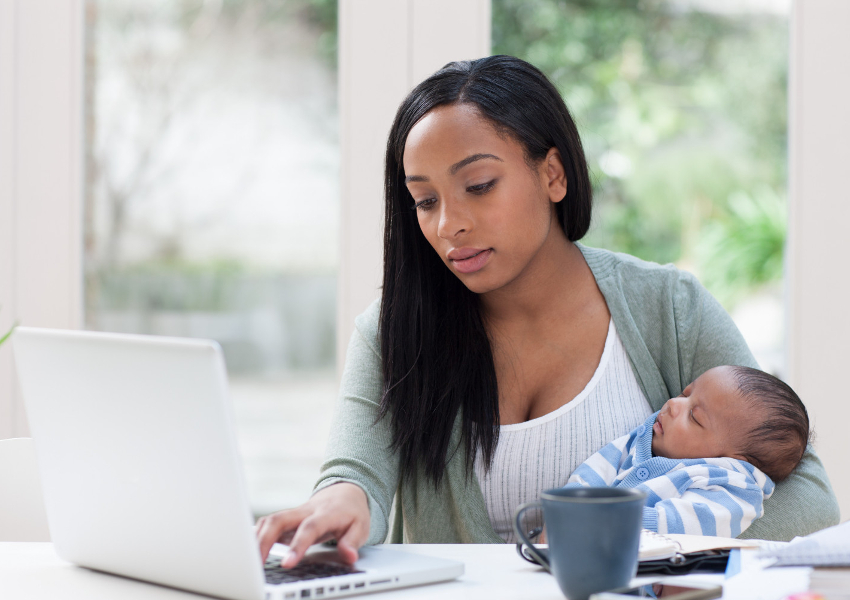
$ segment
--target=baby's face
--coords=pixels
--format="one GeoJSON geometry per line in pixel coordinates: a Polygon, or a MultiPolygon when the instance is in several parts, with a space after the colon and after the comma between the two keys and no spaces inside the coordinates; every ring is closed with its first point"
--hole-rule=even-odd
{"type": "Polygon", "coordinates": [[[652,451],[654,455],[670,458],[699,458],[730,457],[744,460],[738,451],[743,434],[750,429],[752,419],[756,417],[749,411],[738,390],[738,386],[731,368],[723,366],[708,370],[684,390],[681,396],[668,400],[660,411],[653,429],[652,451]]]}

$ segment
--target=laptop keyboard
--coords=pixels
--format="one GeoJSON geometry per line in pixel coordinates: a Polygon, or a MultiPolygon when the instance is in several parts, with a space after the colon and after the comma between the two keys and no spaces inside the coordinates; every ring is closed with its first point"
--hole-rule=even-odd
{"type": "Polygon", "coordinates": [[[349,566],[333,563],[313,563],[301,564],[289,569],[285,569],[280,566],[280,557],[273,557],[269,556],[264,566],[266,582],[272,584],[278,584],[350,574],[364,573],[349,566]]]}

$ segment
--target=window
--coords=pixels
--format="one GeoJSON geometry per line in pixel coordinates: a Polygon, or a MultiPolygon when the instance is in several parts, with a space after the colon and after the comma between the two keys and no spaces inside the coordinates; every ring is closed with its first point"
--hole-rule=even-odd
{"type": "Polygon", "coordinates": [[[585,243],[635,255],[646,260],[675,264],[696,274],[732,315],[764,369],[785,376],[784,354],[783,253],[786,232],[788,20],[788,0],[660,0],[655,2],[543,0],[493,0],[493,52],[517,55],[540,67],[561,91],[579,127],[594,182],[595,206],[594,222],[585,243]]]}
{"type": "Polygon", "coordinates": [[[310,495],[322,458],[336,393],[335,358],[336,277],[339,248],[339,160],[336,63],[336,1],[294,0],[284,3],[259,0],[152,2],[91,0],[86,4],[85,129],[87,133],[85,207],[85,327],[96,330],[209,338],[219,341],[225,353],[252,508],[257,515],[300,503],[310,495]]]}

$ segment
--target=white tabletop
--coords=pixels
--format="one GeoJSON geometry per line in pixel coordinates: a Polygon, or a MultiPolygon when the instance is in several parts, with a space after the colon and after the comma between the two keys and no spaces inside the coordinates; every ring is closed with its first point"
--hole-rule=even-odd
{"type": "MultiPolygon", "coordinates": [[[[31,599],[93,600],[104,599],[198,600],[202,596],[77,567],[59,558],[49,543],[6,543],[0,543],[0,598],[31,599]]],[[[455,581],[384,592],[371,597],[382,600],[433,598],[437,595],[443,600],[492,600],[522,598],[533,598],[537,600],[564,600],[552,575],[518,558],[513,545],[491,545],[404,545],[403,549],[409,552],[455,559],[465,563],[465,574],[455,581]]],[[[789,594],[805,589],[808,579],[798,570],[769,573],[745,573],[727,581],[725,598],[754,600],[754,590],[762,590],[757,596],[770,600],[779,600],[789,594]],[[772,591],[766,590],[761,579],[772,581],[772,591]]],[[[691,578],[722,583],[724,576],[691,576],[691,578]]]]}

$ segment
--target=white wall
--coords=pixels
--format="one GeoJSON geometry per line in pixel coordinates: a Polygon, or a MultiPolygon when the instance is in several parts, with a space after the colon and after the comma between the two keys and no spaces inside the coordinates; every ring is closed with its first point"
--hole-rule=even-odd
{"type": "Polygon", "coordinates": [[[381,281],[383,210],[383,163],[387,135],[398,105],[410,89],[427,76],[450,61],[477,58],[490,55],[490,0],[341,0],[339,18],[339,57],[341,161],[341,252],[338,293],[337,348],[339,373],[356,316],[378,297],[381,281]]]}
{"type": "MultiPolygon", "coordinates": [[[[77,328],[81,322],[81,265],[82,113],[82,0],[0,0],[0,333],[5,333],[16,318],[24,325],[66,328],[77,328]]],[[[14,373],[10,344],[0,345],[0,439],[29,435],[14,373]]]]}
{"type": "Polygon", "coordinates": [[[825,465],[840,503],[843,520],[850,517],[850,468],[846,465],[850,452],[850,399],[844,377],[850,367],[850,274],[848,242],[848,226],[850,222],[850,145],[850,81],[847,77],[850,66],[850,3],[845,0],[797,0],[793,10],[790,94],[790,206],[789,245],[786,263],[788,275],[788,349],[789,381],[810,409],[816,432],[816,449],[825,465]]]}

